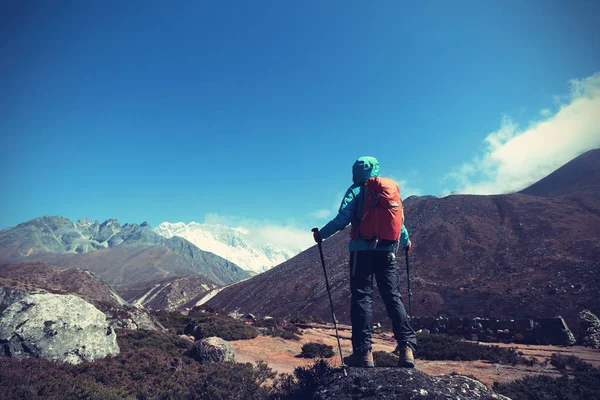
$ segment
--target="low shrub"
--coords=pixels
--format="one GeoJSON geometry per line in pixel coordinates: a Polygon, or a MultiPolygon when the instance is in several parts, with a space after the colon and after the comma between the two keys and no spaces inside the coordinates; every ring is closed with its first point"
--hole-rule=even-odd
{"type": "Polygon", "coordinates": [[[415,356],[420,359],[435,360],[452,360],[461,361],[486,360],[494,363],[515,365],[516,364],[525,364],[533,362],[519,355],[514,348],[504,348],[496,346],[481,345],[476,343],[466,342],[452,336],[441,334],[418,334],[417,338],[418,346],[415,356]]]}
{"type": "Polygon", "coordinates": [[[321,318],[317,316],[307,315],[300,314],[290,319],[290,322],[296,324],[325,324],[325,321],[321,318]]]}
{"type": "Polygon", "coordinates": [[[309,358],[318,358],[316,357],[325,358],[331,358],[334,354],[333,347],[329,345],[322,344],[320,343],[310,342],[303,345],[300,357],[309,358]]]}
{"type": "Polygon", "coordinates": [[[555,354],[551,355],[550,363],[556,368],[563,373],[576,372],[587,372],[594,369],[592,365],[573,355],[567,356],[555,354]]]}
{"type": "Polygon", "coordinates": [[[177,311],[153,311],[152,313],[159,322],[167,329],[178,334],[188,334],[193,336],[197,340],[208,337],[215,336],[219,337],[225,340],[245,340],[252,339],[258,336],[258,330],[242,321],[233,318],[223,312],[212,312],[202,308],[196,307],[190,311],[188,315],[184,315],[177,311]]]}
{"type": "Polygon", "coordinates": [[[337,370],[332,368],[325,359],[318,359],[312,366],[307,368],[303,367],[297,367],[294,371],[294,376],[285,374],[281,375],[274,381],[272,394],[269,399],[276,400],[297,400],[310,399],[326,377],[329,376],[337,370]]]}
{"type": "Polygon", "coordinates": [[[129,395],[127,391],[121,388],[108,387],[88,374],[72,374],[68,365],[59,364],[43,359],[26,359],[0,358],[0,398],[7,400],[20,399],[44,399],[55,400],[64,399],[117,400],[122,399],[135,400],[135,396],[129,395]]]}
{"type": "Polygon", "coordinates": [[[270,336],[276,337],[280,337],[284,339],[291,340],[300,340],[300,336],[301,332],[299,328],[294,324],[283,319],[271,318],[267,319],[259,319],[254,322],[254,326],[257,328],[265,328],[266,334],[270,336]]]}
{"type": "Polygon", "coordinates": [[[183,331],[186,325],[192,321],[191,317],[187,315],[183,315],[180,311],[154,310],[149,310],[150,314],[165,328],[172,332],[179,334],[183,334],[183,331]]]}
{"type": "Polygon", "coordinates": [[[249,399],[262,400],[271,394],[272,388],[264,384],[276,376],[264,362],[254,365],[228,362],[202,365],[186,357],[174,356],[161,350],[139,346],[138,350],[127,350],[117,356],[76,365],[56,363],[41,359],[26,359],[0,358],[0,398],[8,400],[17,399],[115,399],[139,400],[148,399],[249,399]]]}
{"type": "Polygon", "coordinates": [[[227,311],[221,308],[212,306],[205,304],[202,305],[193,307],[189,312],[189,315],[193,317],[194,316],[200,315],[206,313],[221,315],[228,315],[227,311]]]}
{"type": "Polygon", "coordinates": [[[573,356],[560,356],[553,354],[550,363],[562,372],[562,377],[556,378],[542,375],[534,376],[528,376],[522,379],[511,382],[502,383],[494,382],[493,389],[497,392],[509,397],[514,400],[535,400],[542,399],[547,400],[580,399],[600,399],[600,369],[596,368],[580,359],[573,356]]]}
{"type": "Polygon", "coordinates": [[[216,336],[228,341],[239,340],[247,340],[252,339],[258,336],[258,331],[253,327],[243,322],[239,321],[227,316],[223,317],[219,316],[215,317],[210,316],[205,319],[199,319],[197,318],[188,324],[185,330],[185,333],[192,334],[196,340],[209,337],[216,336]]]}
{"type": "Polygon", "coordinates": [[[118,344],[122,353],[133,352],[137,352],[143,349],[158,349],[173,357],[180,356],[190,345],[187,341],[172,333],[143,330],[125,330],[117,329],[116,332],[118,344]]]}

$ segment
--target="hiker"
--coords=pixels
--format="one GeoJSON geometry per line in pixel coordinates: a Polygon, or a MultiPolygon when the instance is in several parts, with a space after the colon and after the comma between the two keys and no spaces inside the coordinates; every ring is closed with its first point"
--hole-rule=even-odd
{"type": "MultiPolygon", "coordinates": [[[[411,247],[408,232],[403,224],[399,222],[397,236],[392,240],[365,236],[362,232],[367,219],[364,209],[367,186],[379,174],[379,162],[373,157],[359,157],[352,167],[353,185],[347,190],[336,217],[319,230],[313,230],[314,239],[318,243],[345,228],[348,224],[352,224],[352,239],[349,244],[350,258],[351,313],[353,354],[344,358],[345,365],[357,367],[374,367],[371,343],[373,275],[375,278],[388,315],[392,322],[394,336],[398,344],[394,351],[400,358],[397,366],[414,368],[414,353],[417,345],[415,335],[404,307],[399,289],[400,278],[395,254],[398,243],[408,251],[411,247]]],[[[383,178],[377,179],[396,186],[399,208],[397,211],[403,215],[398,186],[394,181],[383,178]]]]}

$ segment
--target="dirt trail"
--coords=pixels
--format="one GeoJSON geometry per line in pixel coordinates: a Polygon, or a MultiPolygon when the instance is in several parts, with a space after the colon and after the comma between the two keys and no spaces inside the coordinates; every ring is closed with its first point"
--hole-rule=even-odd
{"type": "MultiPolygon", "coordinates": [[[[459,361],[439,361],[417,360],[417,369],[431,375],[441,375],[455,372],[464,375],[472,375],[488,385],[496,381],[501,382],[519,379],[532,374],[544,374],[554,376],[561,375],[549,364],[543,362],[549,359],[552,353],[557,353],[565,355],[574,355],[600,368],[600,351],[581,347],[533,346],[529,345],[505,344],[496,344],[503,347],[517,347],[525,356],[537,358],[540,364],[531,367],[525,366],[498,365],[482,361],[463,362],[459,361]]],[[[336,355],[328,360],[332,364],[338,367],[340,363],[334,329],[322,326],[304,329],[300,341],[288,340],[266,336],[260,336],[252,340],[231,341],[236,353],[236,361],[254,363],[260,360],[265,360],[273,370],[280,373],[292,373],[297,366],[308,366],[312,364],[313,360],[296,357],[301,353],[302,345],[309,342],[316,342],[330,345],[334,347],[336,355]]],[[[393,351],[396,344],[391,333],[375,333],[373,337],[373,351],[393,351]]],[[[350,330],[346,327],[342,326],[340,333],[341,344],[344,355],[351,354],[350,330]]]]}

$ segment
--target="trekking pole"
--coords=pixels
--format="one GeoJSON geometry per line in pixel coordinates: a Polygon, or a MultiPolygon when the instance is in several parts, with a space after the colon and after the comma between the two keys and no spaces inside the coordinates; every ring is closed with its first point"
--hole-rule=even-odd
{"type": "MultiPolygon", "coordinates": [[[[335,330],[342,368],[343,368],[344,376],[347,376],[347,372],[346,370],[347,366],[344,363],[340,341],[337,325],[337,320],[335,315],[333,303],[331,295],[330,287],[326,270],[324,257],[323,254],[321,242],[317,242],[318,246],[326,283],[326,286],[329,298],[331,309],[333,322],[335,330]]],[[[311,232],[318,232],[318,228],[313,228],[311,232]]]]}
{"type": "Polygon", "coordinates": [[[409,257],[409,249],[407,246],[405,249],[406,262],[407,278],[408,293],[409,315],[410,321],[412,322],[413,317],[412,312],[411,297],[412,299],[411,284],[410,276],[409,257]]]}

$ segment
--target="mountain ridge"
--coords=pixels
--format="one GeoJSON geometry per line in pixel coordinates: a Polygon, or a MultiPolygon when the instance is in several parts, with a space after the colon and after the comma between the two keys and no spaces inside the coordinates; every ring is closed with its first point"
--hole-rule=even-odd
{"type": "Polygon", "coordinates": [[[203,251],[188,241],[180,237],[166,238],[154,232],[149,223],[120,225],[117,220],[111,219],[101,223],[83,219],[74,223],[67,218],[43,216],[0,231],[0,261],[38,261],[47,262],[58,267],[83,268],[94,272],[102,279],[115,287],[172,276],[200,274],[220,285],[227,285],[250,276],[235,264],[212,253],[203,251]]]}

